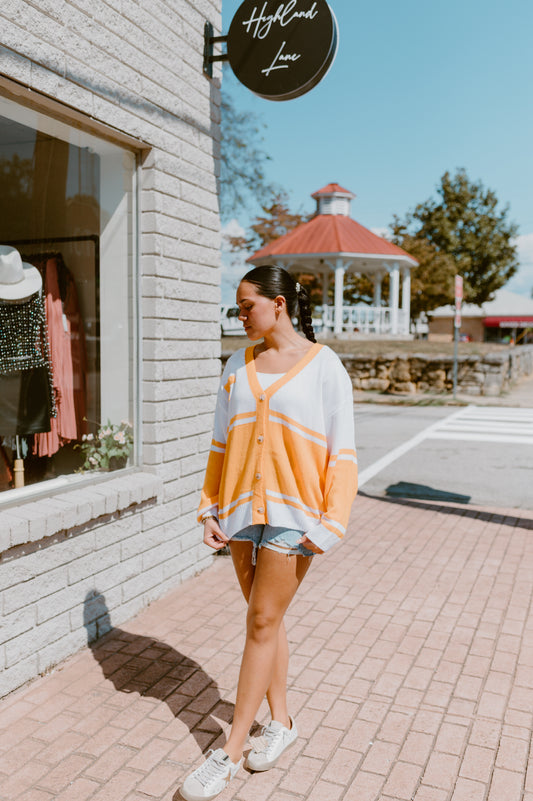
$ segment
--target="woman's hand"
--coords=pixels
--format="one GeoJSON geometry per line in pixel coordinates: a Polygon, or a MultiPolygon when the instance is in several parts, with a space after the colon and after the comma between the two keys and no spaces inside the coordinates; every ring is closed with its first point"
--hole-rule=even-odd
{"type": "Polygon", "coordinates": [[[223,533],[216,518],[212,517],[206,520],[204,524],[204,533],[203,540],[206,545],[216,550],[220,550],[229,542],[229,538],[223,533]]]}
{"type": "Polygon", "coordinates": [[[306,548],[316,554],[322,554],[325,552],[316,545],[305,535],[304,535],[298,540],[298,544],[302,544],[306,548]]]}

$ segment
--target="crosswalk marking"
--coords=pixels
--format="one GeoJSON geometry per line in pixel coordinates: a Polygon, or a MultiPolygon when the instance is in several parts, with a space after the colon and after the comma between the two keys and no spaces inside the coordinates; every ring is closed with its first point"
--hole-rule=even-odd
{"type": "Polygon", "coordinates": [[[428,440],[450,440],[504,443],[522,445],[533,445],[533,409],[525,409],[521,407],[501,407],[497,409],[493,407],[480,407],[472,405],[453,412],[445,418],[430,425],[408,440],[389,452],[358,474],[360,488],[397,459],[405,454],[421,443],[428,440]]]}
{"type": "Polygon", "coordinates": [[[533,410],[516,407],[502,407],[498,409],[482,407],[472,405],[463,409],[457,414],[443,419],[431,430],[426,432],[424,439],[452,440],[504,443],[523,445],[533,445],[533,410]]]}

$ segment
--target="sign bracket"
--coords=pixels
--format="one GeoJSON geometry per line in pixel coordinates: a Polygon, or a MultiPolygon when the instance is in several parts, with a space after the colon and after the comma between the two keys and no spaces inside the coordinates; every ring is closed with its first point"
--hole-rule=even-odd
{"type": "Polygon", "coordinates": [[[223,53],[219,55],[214,55],[213,53],[215,44],[227,43],[228,36],[214,36],[214,30],[212,25],[208,20],[204,26],[204,46],[203,69],[204,74],[209,78],[213,78],[213,63],[216,62],[228,61],[229,57],[227,53],[223,53]]]}

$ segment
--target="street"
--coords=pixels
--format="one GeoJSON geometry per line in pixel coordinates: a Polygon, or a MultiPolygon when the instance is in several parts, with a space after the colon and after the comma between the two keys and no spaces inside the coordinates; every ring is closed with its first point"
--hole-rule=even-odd
{"type": "Polygon", "coordinates": [[[532,481],[533,469],[533,409],[506,407],[476,407],[398,406],[362,404],[355,408],[356,433],[361,491],[372,496],[407,497],[506,508],[531,509],[533,505],[532,481]]]}

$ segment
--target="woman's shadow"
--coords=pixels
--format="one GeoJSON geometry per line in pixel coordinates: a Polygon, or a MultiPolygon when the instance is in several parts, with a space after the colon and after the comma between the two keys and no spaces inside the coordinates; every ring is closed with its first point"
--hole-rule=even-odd
{"type": "Polygon", "coordinates": [[[104,677],[111,681],[117,691],[128,693],[136,692],[145,697],[155,698],[166,703],[173,715],[186,725],[204,754],[212,744],[224,731],[213,715],[228,723],[232,721],[234,705],[221,699],[217,682],[206,673],[198,663],[165,643],[150,637],[130,633],[112,626],[110,614],[103,594],[94,589],[84,598],[84,623],[87,633],[88,644],[96,661],[100,664],[104,677]]]}

